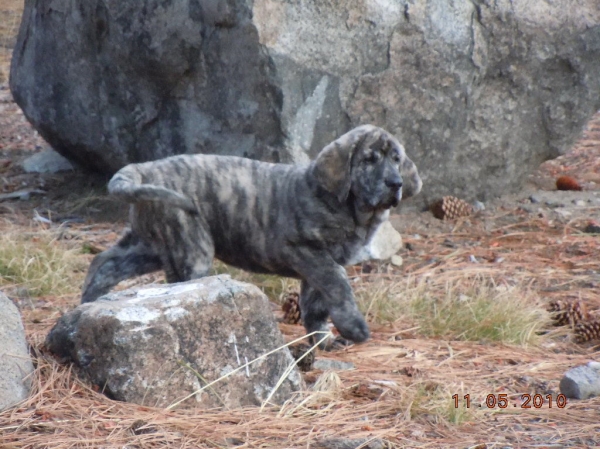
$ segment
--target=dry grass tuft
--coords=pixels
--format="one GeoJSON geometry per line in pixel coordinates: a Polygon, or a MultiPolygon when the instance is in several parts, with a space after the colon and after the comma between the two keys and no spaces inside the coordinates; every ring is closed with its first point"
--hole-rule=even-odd
{"type": "Polygon", "coordinates": [[[539,332],[550,325],[550,316],[533,293],[516,286],[496,285],[493,280],[477,276],[471,280],[465,279],[454,281],[441,278],[435,282],[411,279],[394,283],[381,281],[373,285],[366,284],[357,291],[357,297],[362,309],[373,321],[381,323],[399,322],[404,323],[409,327],[417,326],[420,334],[426,337],[439,337],[460,340],[498,342],[523,345],[539,343],[541,338],[539,332]]]}
{"type": "Polygon", "coordinates": [[[31,296],[71,294],[79,291],[88,265],[88,259],[82,256],[81,246],[61,239],[62,232],[61,228],[46,229],[40,226],[30,228],[26,233],[16,228],[10,228],[0,235],[0,286],[17,288],[21,289],[21,293],[31,296]]]}
{"type": "Polygon", "coordinates": [[[6,83],[8,79],[10,64],[11,50],[15,44],[24,3],[22,0],[0,0],[0,83],[6,83]]]}

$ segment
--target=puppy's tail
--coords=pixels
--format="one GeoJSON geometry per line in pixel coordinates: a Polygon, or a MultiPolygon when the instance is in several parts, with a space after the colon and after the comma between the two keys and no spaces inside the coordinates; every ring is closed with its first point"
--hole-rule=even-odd
{"type": "Polygon", "coordinates": [[[142,174],[136,165],[128,165],[117,172],[108,183],[108,192],[130,203],[136,203],[142,201],[147,201],[164,202],[194,214],[197,214],[197,210],[190,198],[179,193],[174,190],[152,184],[144,184],[142,181],[142,174]]]}

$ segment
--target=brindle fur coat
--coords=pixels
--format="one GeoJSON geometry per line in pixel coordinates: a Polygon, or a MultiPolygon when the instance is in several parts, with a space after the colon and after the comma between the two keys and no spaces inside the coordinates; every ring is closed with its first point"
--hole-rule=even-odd
{"type": "Polygon", "coordinates": [[[168,283],[178,282],[207,276],[214,256],[226,263],[254,272],[271,273],[301,279],[300,309],[304,326],[308,332],[326,330],[328,316],[344,338],[360,343],[369,337],[368,327],[357,306],[343,266],[359,262],[365,256],[365,249],[380,224],[388,218],[390,208],[396,206],[401,198],[418,194],[422,184],[415,164],[406,156],[403,146],[390,134],[381,128],[365,125],[352,130],[325,147],[313,162],[306,166],[274,164],[236,157],[209,155],[182,155],[151,162],[128,165],[115,174],[107,186],[110,193],[131,203],[131,230],[113,247],[98,255],[92,262],[83,289],[82,302],[94,301],[119,282],[133,276],[164,269],[168,283]]]}

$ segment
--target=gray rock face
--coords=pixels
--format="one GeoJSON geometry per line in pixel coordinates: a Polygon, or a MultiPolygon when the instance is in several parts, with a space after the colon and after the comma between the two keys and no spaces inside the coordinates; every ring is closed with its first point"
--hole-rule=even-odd
{"type": "MultiPolygon", "coordinates": [[[[228,276],[215,276],[179,284],[159,285],[110,294],[95,302],[83,304],[62,317],[47,337],[47,345],[52,352],[76,363],[102,391],[114,399],[152,406],[166,407],[192,395],[179,406],[208,408],[217,406],[236,407],[261,404],[269,395],[286,369],[294,360],[287,349],[279,351],[210,386],[200,394],[192,394],[207,384],[220,378],[246,363],[279,347],[284,344],[266,297],[256,286],[231,280],[228,276]]],[[[298,370],[294,368],[270,400],[275,403],[281,403],[304,386],[298,370]]]]}
{"type": "Polygon", "coordinates": [[[586,399],[600,395],[600,362],[589,362],[586,365],[578,366],[567,371],[561,380],[559,386],[560,390],[567,398],[580,399],[586,399]]]}
{"type": "Polygon", "coordinates": [[[0,292],[0,411],[5,409],[27,398],[31,387],[31,381],[30,376],[34,368],[30,357],[20,314],[17,308],[10,299],[0,292]]]}
{"type": "Polygon", "coordinates": [[[17,102],[40,133],[58,152],[94,170],[112,172],[125,164],[179,153],[202,152],[242,155],[260,159],[301,162],[314,155],[327,143],[354,126],[370,122],[397,134],[421,172],[425,187],[416,201],[427,202],[444,194],[479,200],[519,189],[526,174],[541,162],[565,152],[600,105],[600,11],[595,0],[559,0],[548,2],[418,0],[336,1],[330,2],[266,0],[156,0],[109,2],[97,0],[56,1],[28,0],[11,66],[10,86],[17,102]]]}

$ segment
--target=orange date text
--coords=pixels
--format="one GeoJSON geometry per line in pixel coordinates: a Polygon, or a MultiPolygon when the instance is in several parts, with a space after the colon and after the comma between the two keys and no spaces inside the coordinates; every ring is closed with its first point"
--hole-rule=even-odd
{"type": "Polygon", "coordinates": [[[545,395],[537,394],[520,394],[520,403],[511,401],[508,394],[488,394],[483,402],[479,403],[471,402],[471,394],[466,394],[461,398],[459,394],[454,394],[452,398],[454,402],[454,407],[458,409],[461,405],[467,408],[486,408],[491,409],[498,408],[502,409],[511,408],[531,409],[532,408],[538,409],[545,408],[565,408],[567,404],[567,397],[563,394],[559,394],[555,396],[549,394],[545,395]]]}

